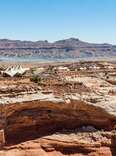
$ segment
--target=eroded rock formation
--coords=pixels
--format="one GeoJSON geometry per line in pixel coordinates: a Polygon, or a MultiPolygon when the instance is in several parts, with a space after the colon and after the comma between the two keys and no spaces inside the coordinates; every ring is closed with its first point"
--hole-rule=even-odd
{"type": "Polygon", "coordinates": [[[111,130],[116,123],[116,117],[109,114],[102,109],[98,107],[92,106],[80,101],[73,100],[69,103],[58,102],[58,103],[50,101],[37,101],[25,102],[17,104],[12,104],[6,105],[5,114],[6,112],[6,133],[9,137],[11,136],[12,138],[19,137],[20,140],[23,133],[23,137],[25,137],[24,134],[30,136],[30,133],[35,133],[35,135],[45,135],[49,133],[58,131],[64,129],[72,129],[85,125],[90,125],[94,126],[99,129],[102,129],[111,130]],[[16,135],[19,134],[20,132],[20,135],[16,135]],[[13,130],[13,135],[12,133],[13,130]]]}
{"type": "Polygon", "coordinates": [[[0,81],[0,140],[1,144],[0,156],[27,156],[70,156],[115,156],[116,154],[116,98],[115,94],[116,86],[102,78],[90,76],[90,72],[87,76],[83,75],[71,76],[65,76],[60,79],[60,84],[57,80],[57,85],[54,85],[54,83],[50,84],[50,81],[46,81],[44,86],[40,84],[36,84],[32,82],[27,78],[12,78],[14,79],[5,78],[0,81]]]}
{"type": "Polygon", "coordinates": [[[114,142],[116,137],[116,133],[110,132],[96,132],[86,133],[88,132],[82,133],[83,132],[79,133],[79,132],[75,134],[74,132],[69,132],[71,133],[60,133],[52,135],[46,136],[47,137],[42,137],[39,139],[28,141],[15,145],[3,147],[5,149],[0,151],[0,156],[4,156],[2,155],[9,156],[13,156],[11,155],[20,156],[27,156],[25,155],[32,156],[69,156],[67,155],[74,156],[115,156],[116,154],[116,145],[114,142]]]}

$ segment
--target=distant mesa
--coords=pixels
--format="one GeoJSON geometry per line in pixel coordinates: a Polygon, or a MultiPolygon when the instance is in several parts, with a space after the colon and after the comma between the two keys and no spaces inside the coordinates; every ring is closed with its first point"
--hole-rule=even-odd
{"type": "Polygon", "coordinates": [[[70,38],[68,39],[67,39],[56,41],[52,43],[48,42],[47,40],[43,41],[34,41],[36,42],[30,41],[23,41],[17,40],[1,39],[0,42],[0,56],[4,56],[7,57],[12,56],[20,57],[29,56],[38,58],[42,58],[46,59],[50,58],[61,59],[75,58],[92,57],[112,57],[116,56],[116,45],[112,45],[107,43],[100,44],[84,42],[77,38],[70,38]]]}

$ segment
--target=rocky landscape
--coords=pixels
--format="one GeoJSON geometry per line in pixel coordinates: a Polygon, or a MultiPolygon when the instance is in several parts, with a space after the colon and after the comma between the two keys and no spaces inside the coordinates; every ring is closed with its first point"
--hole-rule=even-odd
{"type": "Polygon", "coordinates": [[[115,156],[116,154],[116,82],[116,65],[111,63],[103,62],[82,62],[64,65],[53,65],[48,67],[47,65],[42,68],[46,70],[39,70],[40,68],[36,66],[27,73],[20,77],[6,77],[0,76],[0,130],[0,138],[1,146],[0,155],[4,156],[53,156],[115,156]]]}
{"type": "Polygon", "coordinates": [[[58,59],[72,59],[80,58],[103,57],[116,57],[116,45],[106,44],[108,43],[100,44],[96,44],[85,42],[75,38],[72,38],[68,39],[57,41],[53,43],[51,43],[47,41],[35,41],[37,42],[27,41],[14,40],[2,39],[0,41],[0,56],[2,61],[8,57],[14,58],[18,58],[16,57],[26,59],[24,58],[35,59],[58,59]]]}

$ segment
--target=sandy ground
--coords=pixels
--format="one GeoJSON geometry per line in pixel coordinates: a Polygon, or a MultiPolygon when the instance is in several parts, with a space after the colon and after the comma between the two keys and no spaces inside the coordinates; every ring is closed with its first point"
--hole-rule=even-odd
{"type": "Polygon", "coordinates": [[[56,65],[62,65],[74,63],[81,61],[83,62],[87,61],[85,62],[89,61],[87,62],[92,61],[99,61],[97,62],[101,61],[105,62],[104,61],[116,63],[116,57],[112,57],[108,58],[109,57],[104,57],[102,58],[80,58],[77,60],[78,59],[73,60],[73,59],[68,60],[54,61],[47,61],[47,60],[39,62],[39,60],[37,61],[0,61],[0,66],[9,66],[18,65],[20,64],[25,67],[34,67],[41,66],[56,65]]]}

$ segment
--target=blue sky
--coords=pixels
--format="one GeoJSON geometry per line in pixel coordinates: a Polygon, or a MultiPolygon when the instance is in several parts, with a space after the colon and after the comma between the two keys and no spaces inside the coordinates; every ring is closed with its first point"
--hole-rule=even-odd
{"type": "Polygon", "coordinates": [[[0,38],[18,39],[25,40],[46,40],[53,41],[61,39],[73,37],[78,38],[85,41],[102,43],[101,42],[107,43],[105,42],[116,44],[116,0],[0,0],[0,38]]]}

